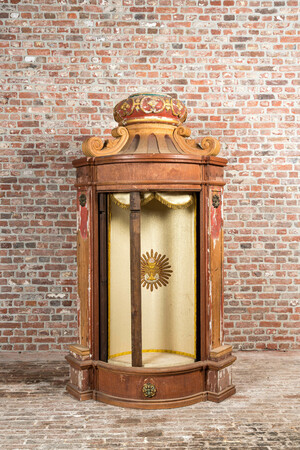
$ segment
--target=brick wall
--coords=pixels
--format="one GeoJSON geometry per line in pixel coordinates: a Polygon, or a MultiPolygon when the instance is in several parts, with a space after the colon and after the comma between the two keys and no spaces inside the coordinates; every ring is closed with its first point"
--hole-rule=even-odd
{"type": "Polygon", "coordinates": [[[0,0],[1,39],[0,44],[2,97],[0,110],[1,186],[1,305],[0,350],[61,350],[77,339],[76,284],[76,224],[73,158],[81,156],[81,140],[90,135],[107,136],[114,123],[112,117],[112,106],[133,92],[164,92],[173,94],[185,102],[189,109],[188,122],[195,137],[211,134],[222,141],[221,155],[229,158],[225,204],[225,260],[226,266],[225,311],[226,341],[244,349],[296,349],[299,324],[299,301],[297,221],[299,126],[299,60],[300,52],[299,3],[294,0],[277,1],[133,0],[64,0],[0,0]]]}

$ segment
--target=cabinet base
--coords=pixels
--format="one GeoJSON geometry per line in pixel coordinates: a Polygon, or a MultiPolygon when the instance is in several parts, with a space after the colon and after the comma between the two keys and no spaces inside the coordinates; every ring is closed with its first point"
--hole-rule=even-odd
{"type": "Polygon", "coordinates": [[[192,363],[187,365],[161,368],[144,368],[119,366],[99,361],[89,360],[80,360],[70,355],[66,357],[70,365],[71,379],[67,386],[67,391],[78,400],[85,400],[92,399],[116,406],[141,409],[163,409],[174,408],[191,405],[198,402],[207,401],[220,402],[234,394],[236,390],[231,381],[231,366],[236,358],[228,354],[219,361],[210,360],[192,363]]]}
{"type": "Polygon", "coordinates": [[[208,392],[201,392],[197,394],[177,399],[149,400],[138,400],[126,399],[109,395],[96,391],[79,391],[75,386],[68,382],[66,389],[73,397],[80,401],[93,399],[110,405],[136,409],[166,409],[177,408],[191,405],[199,402],[210,401],[219,403],[236,393],[236,388],[232,385],[220,393],[208,392]]]}

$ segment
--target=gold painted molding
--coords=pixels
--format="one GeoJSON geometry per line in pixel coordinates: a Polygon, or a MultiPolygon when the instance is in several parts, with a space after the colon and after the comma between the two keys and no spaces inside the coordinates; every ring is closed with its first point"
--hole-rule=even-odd
{"type": "Polygon", "coordinates": [[[219,358],[231,353],[232,351],[232,346],[230,345],[222,345],[210,351],[210,358],[217,359],[215,358],[219,358]]]}
{"type": "Polygon", "coordinates": [[[116,139],[109,139],[103,142],[101,138],[96,136],[89,138],[84,141],[82,145],[82,149],[84,154],[89,157],[94,157],[112,155],[119,153],[121,149],[125,146],[129,138],[129,133],[126,127],[121,126],[112,130],[111,134],[116,139]]]}
{"type": "Polygon", "coordinates": [[[83,345],[79,344],[72,344],[68,346],[69,350],[69,351],[75,353],[76,355],[83,356],[89,356],[90,353],[89,348],[83,345]]]}
{"type": "Polygon", "coordinates": [[[135,137],[138,136],[137,148],[132,148],[129,153],[147,153],[148,139],[152,136],[156,141],[158,149],[153,152],[166,153],[172,153],[167,144],[166,137],[171,142],[176,153],[187,154],[191,154],[201,156],[217,156],[220,150],[220,142],[216,139],[210,136],[203,137],[200,143],[190,138],[191,130],[184,126],[175,127],[171,125],[157,123],[153,124],[146,124],[141,123],[133,125],[120,126],[112,130],[111,134],[116,139],[109,139],[104,141],[98,136],[91,137],[84,141],[82,145],[83,154],[89,157],[93,157],[114,155],[123,151],[124,147],[130,147],[135,137]]]}
{"type": "Polygon", "coordinates": [[[219,154],[220,148],[220,142],[216,139],[210,136],[204,137],[199,145],[194,139],[190,139],[191,131],[190,129],[184,126],[179,126],[174,129],[173,135],[174,139],[184,153],[191,154],[195,154],[201,156],[215,156],[219,154]]]}

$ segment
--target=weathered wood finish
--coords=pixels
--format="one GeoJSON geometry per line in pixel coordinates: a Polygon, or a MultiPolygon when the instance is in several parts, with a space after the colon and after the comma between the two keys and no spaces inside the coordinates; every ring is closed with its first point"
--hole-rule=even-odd
{"type": "Polygon", "coordinates": [[[210,188],[209,197],[209,231],[208,235],[209,243],[209,277],[208,277],[210,285],[209,294],[210,318],[209,316],[210,326],[210,349],[216,348],[222,345],[222,338],[221,333],[223,326],[223,316],[222,312],[223,304],[223,238],[222,215],[222,192],[220,188],[210,188]],[[220,205],[216,208],[212,205],[213,196],[218,196],[220,200],[220,205]]]}
{"type": "Polygon", "coordinates": [[[83,345],[88,345],[88,323],[89,319],[88,300],[88,289],[87,289],[89,262],[89,244],[88,239],[83,239],[81,235],[80,231],[78,231],[77,236],[77,250],[78,272],[78,294],[80,301],[80,343],[83,345]]]}
{"type": "Polygon", "coordinates": [[[217,402],[221,401],[235,393],[235,388],[232,384],[228,385],[226,377],[230,366],[236,358],[227,353],[220,361],[202,361],[187,365],[156,369],[131,367],[132,368],[116,366],[98,361],[81,361],[71,356],[66,356],[71,368],[71,382],[67,384],[67,389],[76,399],[83,400],[93,398],[102,402],[118,406],[146,409],[161,409],[185,406],[201,401],[209,400],[217,402]],[[143,392],[144,383],[152,383],[156,389],[155,397],[147,398],[143,392]],[[77,379],[82,380],[77,387],[77,379]],[[207,373],[209,378],[207,383],[207,373]]]}
{"type": "Polygon", "coordinates": [[[91,257],[90,258],[90,276],[91,280],[90,297],[90,311],[91,309],[90,318],[90,349],[94,359],[99,359],[100,351],[99,329],[100,325],[99,302],[99,235],[98,208],[98,195],[94,185],[91,188],[91,205],[90,210],[91,222],[90,227],[91,231],[90,248],[91,257]]]}
{"type": "Polygon", "coordinates": [[[96,375],[98,382],[98,391],[106,397],[101,400],[110,403],[109,400],[114,400],[115,404],[124,406],[141,407],[148,409],[156,408],[158,404],[162,408],[166,407],[165,402],[178,402],[178,406],[186,400],[198,395],[204,391],[205,381],[205,373],[202,363],[195,365],[170,369],[142,369],[131,370],[109,365],[104,365],[100,363],[96,365],[96,375]],[[146,398],[142,390],[144,383],[150,383],[154,385],[156,389],[156,395],[152,398],[146,398]]]}
{"type": "Polygon", "coordinates": [[[89,218],[88,203],[82,207],[79,202],[79,198],[81,194],[85,194],[88,200],[88,195],[87,191],[79,191],[77,198],[77,208],[79,219],[79,228],[77,234],[77,250],[78,272],[78,295],[80,303],[78,306],[80,338],[80,343],[85,346],[88,346],[90,341],[89,336],[89,328],[90,308],[89,293],[90,277],[89,279],[90,257],[90,232],[89,228],[90,224],[89,218]]]}
{"type": "Polygon", "coordinates": [[[83,158],[73,163],[77,170],[77,187],[80,192],[91,192],[91,208],[89,219],[90,238],[83,242],[81,236],[78,241],[79,294],[84,303],[80,312],[81,333],[84,338],[81,342],[91,350],[91,359],[87,361],[78,361],[83,357],[78,350],[76,358],[68,357],[72,372],[72,381],[68,386],[68,391],[75,397],[81,400],[91,398],[114,405],[147,409],[155,409],[179,407],[206,400],[221,401],[233,394],[236,390],[231,383],[229,368],[236,358],[231,355],[231,346],[223,346],[222,326],[223,312],[222,283],[223,277],[222,249],[223,242],[221,209],[214,209],[211,205],[213,194],[221,194],[223,184],[223,168],[227,161],[222,158],[211,156],[156,154],[124,154],[94,158],[83,158]],[[165,369],[142,368],[141,292],[140,277],[140,191],[179,191],[196,193],[197,201],[197,361],[189,366],[177,366],[165,369]],[[130,217],[131,249],[132,335],[132,364],[136,367],[126,368],[107,363],[107,207],[105,200],[109,192],[131,192],[130,217]],[[150,399],[145,397],[142,391],[143,385],[149,382],[158,388],[155,397],[150,399]],[[93,301],[89,307],[88,291],[93,301]]]}
{"type": "Polygon", "coordinates": [[[130,155],[110,156],[86,159],[80,159],[73,162],[74,166],[77,167],[77,187],[83,186],[87,186],[87,166],[95,166],[95,171],[90,170],[90,176],[88,184],[96,186],[98,192],[121,192],[154,190],[165,191],[199,191],[204,184],[219,185],[225,185],[222,177],[223,173],[223,168],[228,160],[217,157],[197,157],[189,155],[173,155],[171,156],[163,154],[153,155],[146,154],[144,155],[130,155]]]}
{"type": "Polygon", "coordinates": [[[132,351],[132,366],[138,367],[142,367],[142,330],[141,285],[141,265],[140,260],[141,254],[140,231],[140,215],[141,201],[139,192],[131,192],[130,197],[130,262],[131,284],[131,329],[132,351]]]}
{"type": "Polygon", "coordinates": [[[198,229],[200,245],[200,275],[199,273],[200,281],[200,322],[196,324],[200,327],[200,353],[202,361],[207,359],[209,351],[209,344],[208,335],[209,323],[208,306],[207,304],[209,296],[208,264],[207,230],[207,186],[203,184],[200,194],[200,203],[199,207],[200,223],[200,228],[198,229]]]}

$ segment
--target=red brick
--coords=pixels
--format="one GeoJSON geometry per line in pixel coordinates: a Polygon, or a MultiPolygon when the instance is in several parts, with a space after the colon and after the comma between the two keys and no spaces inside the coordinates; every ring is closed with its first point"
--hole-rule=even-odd
{"type": "Polygon", "coordinates": [[[21,122],[17,122],[19,123],[17,124],[19,128],[37,127],[39,126],[39,122],[37,121],[19,121],[21,122]]]}
{"type": "Polygon", "coordinates": [[[295,162],[299,146],[297,91],[299,85],[297,56],[295,48],[300,39],[292,25],[297,19],[297,2],[276,2],[276,6],[249,2],[244,7],[231,0],[183,4],[178,1],[147,5],[141,0],[121,1],[117,12],[106,10],[96,2],[82,6],[77,0],[68,8],[62,3],[50,4],[40,1],[25,3],[12,0],[13,12],[20,15],[15,18],[5,11],[1,14],[3,67],[5,82],[0,115],[1,123],[1,201],[0,219],[3,231],[0,243],[1,252],[0,295],[4,313],[12,315],[12,320],[5,319],[0,327],[2,351],[63,350],[68,342],[76,342],[78,330],[72,318],[76,313],[76,197],[74,188],[75,172],[71,165],[72,159],[82,156],[80,146],[86,136],[99,135],[106,139],[116,124],[112,117],[113,105],[135,91],[156,91],[171,93],[186,102],[189,112],[188,123],[196,140],[209,134],[219,138],[222,144],[221,156],[229,158],[224,203],[226,341],[245,349],[280,349],[300,348],[296,335],[299,322],[299,283],[297,279],[297,229],[298,223],[297,194],[300,166],[295,162]],[[59,317],[62,307],[70,320],[51,323],[51,316],[59,317]],[[63,327],[71,331],[70,336],[50,335],[49,331],[62,331],[63,327]],[[22,342],[25,331],[32,342],[22,342]],[[206,25],[195,30],[196,20],[206,25]],[[62,277],[62,271],[71,273],[66,279],[62,277]],[[41,330],[49,333],[38,337],[41,330]]]}

